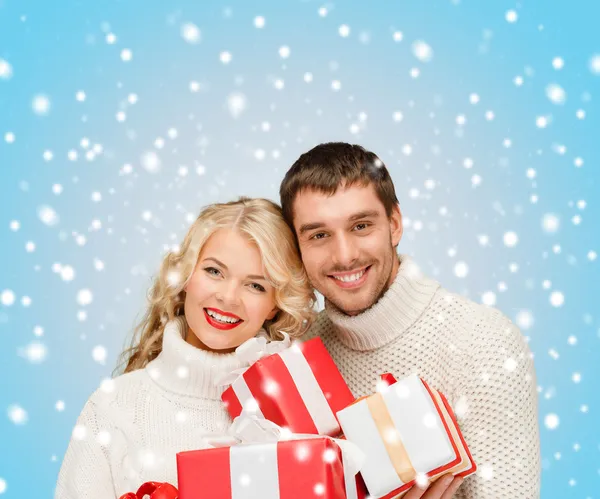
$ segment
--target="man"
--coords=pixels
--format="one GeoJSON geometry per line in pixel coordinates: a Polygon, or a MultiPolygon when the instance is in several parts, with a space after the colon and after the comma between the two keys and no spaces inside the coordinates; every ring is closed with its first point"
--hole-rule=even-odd
{"type": "Polygon", "coordinates": [[[540,461],[535,372],[530,352],[518,328],[497,310],[477,304],[444,289],[435,281],[425,276],[410,258],[395,253],[403,233],[402,218],[393,183],[386,168],[376,155],[359,146],[342,143],[320,144],[301,156],[288,171],[281,185],[280,196],[284,215],[296,234],[303,261],[312,284],[325,298],[325,308],[309,331],[309,336],[320,336],[356,397],[373,393],[380,373],[389,371],[398,377],[416,373],[448,397],[478,468],[478,474],[444,483],[440,479],[426,491],[414,486],[404,499],[426,498],[507,499],[540,497],[540,461]]]}

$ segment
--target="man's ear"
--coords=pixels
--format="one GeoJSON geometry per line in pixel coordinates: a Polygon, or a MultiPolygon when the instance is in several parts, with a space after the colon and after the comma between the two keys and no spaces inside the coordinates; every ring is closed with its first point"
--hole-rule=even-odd
{"type": "Polygon", "coordinates": [[[399,204],[395,204],[390,215],[389,219],[391,235],[392,245],[396,248],[401,240],[403,233],[403,226],[402,215],[400,209],[399,204]]]}

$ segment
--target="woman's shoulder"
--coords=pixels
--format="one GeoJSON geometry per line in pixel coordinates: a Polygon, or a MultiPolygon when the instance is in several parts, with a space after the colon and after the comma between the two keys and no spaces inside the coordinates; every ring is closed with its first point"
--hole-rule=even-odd
{"type": "Polygon", "coordinates": [[[88,405],[92,405],[95,410],[102,412],[119,407],[126,407],[130,405],[132,401],[138,398],[148,391],[152,382],[148,374],[145,369],[139,369],[108,379],[104,379],[92,394],[88,400],[88,405]]]}

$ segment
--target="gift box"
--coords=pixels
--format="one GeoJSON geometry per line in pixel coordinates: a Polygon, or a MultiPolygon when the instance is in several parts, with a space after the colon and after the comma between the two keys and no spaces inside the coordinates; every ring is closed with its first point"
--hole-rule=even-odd
{"type": "Polygon", "coordinates": [[[430,388],[425,381],[413,375],[383,388],[379,393],[360,399],[337,414],[346,438],[359,446],[366,456],[366,461],[361,470],[361,474],[373,499],[389,499],[403,496],[418,481],[434,481],[441,476],[449,473],[459,476],[466,476],[475,472],[476,467],[448,402],[442,394],[430,388]]]}
{"type": "Polygon", "coordinates": [[[296,343],[281,351],[260,358],[249,367],[234,373],[234,379],[229,380],[231,386],[224,391],[222,398],[232,419],[238,416],[244,411],[269,420],[295,433],[337,436],[340,432],[340,427],[335,414],[352,402],[354,397],[319,337],[303,343],[296,343]]]}
{"type": "MultiPolygon", "coordinates": [[[[311,435],[305,437],[295,435],[289,440],[248,443],[177,453],[179,499],[254,499],[258,498],[265,499],[364,499],[367,495],[366,490],[356,475],[363,463],[363,455],[352,443],[311,435]],[[348,455],[353,451],[357,451],[358,455],[348,455]]],[[[253,427],[249,432],[254,439],[262,440],[261,429],[253,427]]]]}

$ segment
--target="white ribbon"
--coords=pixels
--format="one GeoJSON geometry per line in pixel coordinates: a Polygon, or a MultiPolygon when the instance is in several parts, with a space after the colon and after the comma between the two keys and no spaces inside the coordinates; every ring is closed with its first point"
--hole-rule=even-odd
{"type": "Polygon", "coordinates": [[[339,434],[341,429],[337,420],[308,362],[300,348],[296,345],[279,354],[294,381],[297,389],[312,419],[317,431],[321,435],[334,435],[339,434]]]}
{"type": "Polygon", "coordinates": [[[220,387],[231,385],[247,371],[254,363],[263,358],[270,355],[282,352],[291,346],[291,340],[288,333],[280,331],[283,336],[283,340],[277,341],[269,341],[266,335],[262,335],[251,338],[236,348],[235,353],[241,367],[234,370],[216,379],[216,385],[220,387]]]}
{"type": "MultiPolygon", "coordinates": [[[[208,444],[217,447],[232,447],[230,457],[232,469],[231,477],[232,481],[232,490],[240,491],[233,495],[233,499],[243,499],[255,497],[250,492],[259,492],[264,495],[266,491],[279,490],[276,455],[276,443],[282,441],[308,439],[329,438],[340,447],[341,451],[346,493],[346,499],[358,499],[358,495],[355,476],[362,468],[365,463],[365,455],[357,445],[349,441],[311,434],[293,434],[272,422],[252,415],[243,414],[236,418],[225,435],[219,435],[208,439],[208,444]],[[237,470],[248,469],[241,475],[254,476],[253,483],[260,483],[261,490],[254,489],[250,490],[247,486],[239,487],[240,473],[233,473],[233,469],[237,470]],[[252,454],[252,448],[240,444],[255,444],[258,456],[252,454]],[[262,460],[262,465],[257,467],[252,464],[262,460]],[[254,470],[249,474],[250,469],[254,470]]],[[[278,493],[274,498],[279,498],[278,493]]]]}
{"type": "Polygon", "coordinates": [[[231,385],[236,397],[242,407],[242,414],[247,413],[251,415],[264,416],[243,376],[246,371],[257,361],[269,355],[278,354],[292,377],[305,406],[312,419],[319,435],[332,435],[340,433],[340,427],[336,418],[328,403],[326,396],[321,389],[307,360],[297,344],[292,345],[288,333],[281,332],[284,336],[283,340],[269,343],[265,337],[256,337],[249,340],[238,347],[235,353],[243,367],[226,374],[217,380],[217,386],[231,385]]]}

